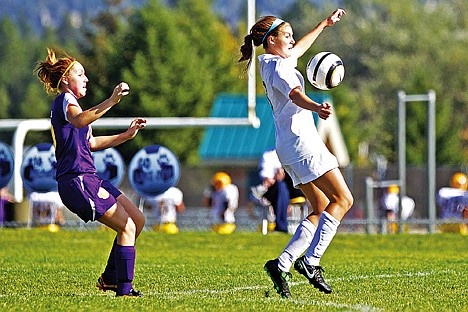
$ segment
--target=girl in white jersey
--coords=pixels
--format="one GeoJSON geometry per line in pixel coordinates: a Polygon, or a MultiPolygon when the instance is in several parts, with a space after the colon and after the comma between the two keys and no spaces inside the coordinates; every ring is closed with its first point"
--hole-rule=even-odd
{"type": "Polygon", "coordinates": [[[301,73],[296,69],[297,59],[305,53],[324,29],[335,24],[346,12],[341,9],[337,9],[296,43],[293,38],[293,31],[290,24],[273,16],[267,16],[258,20],[245,38],[241,50],[242,56],[239,61],[246,61],[249,67],[253,54],[253,47],[262,45],[266,53],[259,56],[259,69],[267,96],[271,104],[276,130],[276,150],[281,163],[292,179],[295,187],[300,188],[312,204],[313,210],[308,217],[301,222],[291,240],[278,258],[267,262],[263,267],[272,280],[276,291],[284,298],[291,297],[288,284],[291,275],[289,271],[293,263],[295,269],[307,278],[313,286],[326,293],[331,293],[331,287],[325,283],[321,272],[320,259],[332,240],[342,219],[353,203],[353,197],[338,167],[337,160],[328,150],[318,134],[313,119],[312,112],[316,112],[321,119],[327,119],[332,112],[331,104],[327,103],[316,103],[305,94],[304,79],[301,73]],[[305,255],[300,257],[305,250],[305,255]]]}

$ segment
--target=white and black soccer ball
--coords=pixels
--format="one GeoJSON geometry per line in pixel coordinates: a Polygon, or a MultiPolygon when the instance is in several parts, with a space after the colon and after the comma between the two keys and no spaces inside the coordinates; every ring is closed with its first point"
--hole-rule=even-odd
{"type": "Polygon", "coordinates": [[[337,55],[330,52],[320,52],[310,59],[306,67],[306,71],[307,77],[310,83],[315,87],[321,90],[329,90],[337,86],[342,82],[345,73],[345,69],[342,60],[337,55]]]}

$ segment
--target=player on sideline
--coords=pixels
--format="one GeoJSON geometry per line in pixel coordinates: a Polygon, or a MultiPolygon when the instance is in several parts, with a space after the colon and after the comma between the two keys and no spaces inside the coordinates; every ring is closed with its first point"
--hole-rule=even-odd
{"type": "Polygon", "coordinates": [[[313,211],[301,222],[291,240],[278,258],[267,262],[264,267],[274,284],[276,291],[284,298],[291,297],[288,281],[291,277],[289,271],[293,263],[296,270],[307,278],[313,286],[326,293],[331,293],[332,289],[323,279],[320,259],[334,237],[341,220],[353,204],[353,197],[339,169],[337,160],[328,150],[318,134],[311,111],[316,112],[321,119],[327,119],[333,111],[329,103],[320,104],[311,100],[305,93],[303,76],[296,68],[298,59],[308,50],[319,35],[326,27],[334,25],[346,12],[341,9],[337,9],[311,31],[296,43],[293,38],[293,31],[290,24],[273,16],[262,17],[253,25],[240,50],[242,55],[238,62],[247,61],[247,68],[250,64],[253,54],[253,47],[262,45],[266,53],[259,56],[259,69],[268,99],[272,107],[276,130],[276,150],[281,163],[292,179],[295,187],[300,188],[312,205],[313,211]],[[305,250],[305,255],[300,257],[305,250]]]}
{"type": "MultiPolygon", "coordinates": [[[[437,194],[437,203],[439,210],[439,217],[442,219],[462,219],[467,222],[468,216],[468,194],[467,190],[468,186],[468,175],[458,172],[453,174],[450,180],[450,187],[442,187],[437,194]]],[[[441,224],[442,231],[453,231],[454,229],[464,235],[468,235],[468,222],[462,223],[458,224],[441,224]]]]}
{"type": "Polygon", "coordinates": [[[145,197],[145,206],[153,208],[153,214],[160,217],[160,223],[152,227],[157,231],[169,234],[175,234],[179,233],[179,229],[176,223],[177,221],[177,213],[181,213],[185,211],[185,204],[183,200],[183,193],[179,188],[175,187],[171,187],[163,193],[154,197],[145,197]]]}
{"type": "Polygon", "coordinates": [[[145,128],[146,120],[142,118],[135,118],[125,132],[115,135],[93,137],[90,124],[102,116],[114,106],[119,103],[122,97],[128,93],[129,86],[123,81],[115,87],[110,97],[99,104],[86,110],[82,110],[78,100],[86,95],[88,79],[82,64],[68,55],[62,58],[57,59],[53,50],[49,49],[46,60],[38,63],[36,70],[39,78],[44,84],[47,92],[55,91],[59,93],[52,106],[51,115],[52,133],[56,150],[57,166],[56,177],[60,196],[65,206],[80,217],[84,221],[99,221],[117,232],[104,273],[99,277],[97,285],[98,289],[116,291],[116,296],[142,296],[141,292],[134,290],[132,283],[134,276],[135,252],[135,242],[145,223],[145,218],[138,208],[120,191],[112,186],[110,182],[100,179],[97,175],[91,152],[116,146],[135,137],[140,129],[145,128]]]}
{"type": "Polygon", "coordinates": [[[205,206],[211,208],[211,214],[212,230],[219,234],[228,235],[233,233],[236,229],[235,218],[235,212],[238,207],[239,194],[238,187],[232,183],[231,177],[226,172],[217,172],[212,177],[210,186],[204,189],[203,198],[205,206]]]}

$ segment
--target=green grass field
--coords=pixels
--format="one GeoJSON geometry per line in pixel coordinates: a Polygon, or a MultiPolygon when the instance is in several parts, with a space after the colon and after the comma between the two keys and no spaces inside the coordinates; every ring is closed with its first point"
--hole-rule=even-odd
{"type": "Polygon", "coordinates": [[[376,235],[338,234],[322,259],[326,279],[335,291],[328,295],[319,292],[307,283],[304,278],[292,270],[293,279],[290,285],[293,299],[281,299],[273,289],[270,280],[263,270],[263,265],[268,259],[277,257],[291,236],[282,234],[236,233],[230,236],[221,236],[213,233],[193,232],[170,235],[147,231],[142,233],[137,243],[137,261],[134,286],[146,295],[142,298],[116,298],[112,292],[104,293],[97,290],[94,283],[103,269],[114,235],[108,231],[78,231],[62,230],[55,234],[41,229],[0,229],[0,311],[298,311],[468,311],[468,237],[454,234],[414,235],[376,235]]]}

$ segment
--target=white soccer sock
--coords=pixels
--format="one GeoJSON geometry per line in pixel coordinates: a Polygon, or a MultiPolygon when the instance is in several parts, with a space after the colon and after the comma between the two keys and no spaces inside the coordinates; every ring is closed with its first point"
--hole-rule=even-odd
{"type": "Polygon", "coordinates": [[[305,255],[305,260],[306,264],[315,266],[319,266],[321,257],[324,253],[328,247],[335,235],[340,222],[330,214],[325,211],[323,211],[320,217],[317,229],[314,236],[309,248],[305,255]]]}
{"type": "Polygon", "coordinates": [[[293,236],[286,247],[282,253],[278,258],[279,262],[278,266],[281,270],[285,272],[289,272],[290,268],[295,260],[302,255],[302,254],[308,247],[310,245],[315,233],[316,229],[315,225],[308,220],[309,219],[304,219],[299,225],[296,230],[293,236]]]}

